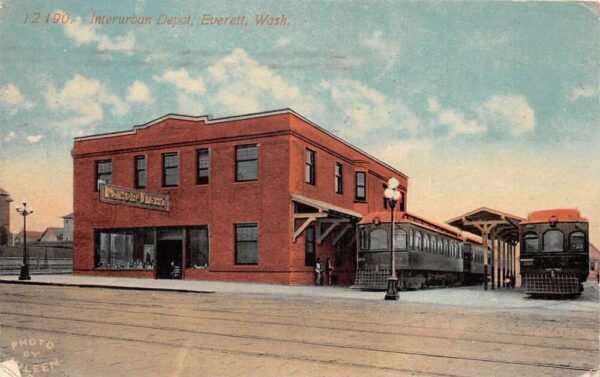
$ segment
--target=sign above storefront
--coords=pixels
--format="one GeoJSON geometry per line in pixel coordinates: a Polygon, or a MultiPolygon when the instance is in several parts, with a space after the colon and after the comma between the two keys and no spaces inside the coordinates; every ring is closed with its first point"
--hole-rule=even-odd
{"type": "Polygon", "coordinates": [[[99,193],[101,202],[115,204],[121,204],[155,210],[168,211],[169,207],[169,199],[168,195],[156,193],[151,193],[139,190],[133,189],[107,184],[100,185],[99,193]]]}

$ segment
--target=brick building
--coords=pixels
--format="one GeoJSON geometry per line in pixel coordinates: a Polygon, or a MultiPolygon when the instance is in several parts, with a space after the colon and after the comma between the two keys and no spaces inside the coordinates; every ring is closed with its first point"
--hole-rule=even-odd
{"type": "Polygon", "coordinates": [[[0,188],[0,245],[8,243],[10,232],[10,204],[13,200],[10,196],[4,189],[0,188]]]}
{"type": "Polygon", "coordinates": [[[402,200],[399,208],[404,211],[408,179],[405,175],[328,132],[291,110],[281,110],[216,119],[175,115],[168,115],[127,131],[76,138],[73,151],[74,169],[74,220],[73,267],[76,274],[158,278],[174,278],[266,282],[288,284],[312,284],[315,260],[331,258],[340,284],[351,284],[356,270],[355,225],[364,214],[384,210],[383,185],[392,175],[401,181],[402,200]]]}

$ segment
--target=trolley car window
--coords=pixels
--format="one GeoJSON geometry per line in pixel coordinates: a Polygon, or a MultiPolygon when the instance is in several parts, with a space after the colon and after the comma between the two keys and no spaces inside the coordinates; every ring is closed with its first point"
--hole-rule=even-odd
{"type": "Polygon", "coordinates": [[[410,231],[409,246],[412,250],[414,247],[414,233],[412,229],[410,231]]]}
{"type": "Polygon", "coordinates": [[[407,245],[406,244],[407,239],[406,235],[406,231],[401,229],[395,229],[394,236],[394,243],[395,250],[406,250],[407,245]]]}
{"type": "Polygon", "coordinates": [[[562,232],[558,230],[550,230],[545,233],[543,238],[544,244],[544,252],[559,252],[563,251],[563,240],[564,236],[562,232]]]}
{"type": "Polygon", "coordinates": [[[523,239],[524,241],[524,252],[527,253],[534,253],[539,251],[539,245],[538,238],[537,234],[533,233],[526,233],[523,239]]]}
{"type": "Polygon", "coordinates": [[[388,249],[388,237],[386,229],[379,228],[374,230],[370,232],[369,237],[369,250],[384,250],[388,249]]]}
{"type": "Polygon", "coordinates": [[[448,241],[446,240],[443,241],[444,249],[444,255],[447,256],[449,255],[449,248],[448,241]]]}
{"type": "Polygon", "coordinates": [[[585,234],[582,232],[579,231],[571,233],[569,242],[570,246],[570,249],[576,251],[583,251],[585,248],[585,234]]]}
{"type": "Polygon", "coordinates": [[[417,231],[415,236],[416,238],[416,242],[415,249],[418,250],[422,250],[422,235],[420,231],[417,231]]]}
{"type": "Polygon", "coordinates": [[[438,239],[437,244],[438,255],[439,254],[443,254],[443,244],[441,239],[438,239]]]}
{"type": "Polygon", "coordinates": [[[360,234],[360,248],[363,249],[367,249],[367,231],[363,229],[360,234]]]}
{"type": "Polygon", "coordinates": [[[430,251],[430,239],[428,235],[426,234],[424,237],[423,242],[424,246],[424,250],[426,251],[430,251]]]}

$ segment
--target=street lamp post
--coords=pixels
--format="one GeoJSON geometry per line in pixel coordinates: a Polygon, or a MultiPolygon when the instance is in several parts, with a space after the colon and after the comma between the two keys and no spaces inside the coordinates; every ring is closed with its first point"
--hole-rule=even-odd
{"type": "Polygon", "coordinates": [[[394,215],[394,211],[397,201],[400,197],[401,193],[398,190],[399,181],[393,177],[387,181],[387,187],[384,192],[384,196],[388,201],[391,211],[391,231],[390,254],[390,265],[391,271],[390,276],[388,279],[387,291],[385,296],[385,300],[399,300],[397,280],[398,281],[395,268],[395,238],[394,234],[395,230],[394,215]]]}
{"type": "Polygon", "coordinates": [[[23,259],[20,273],[19,280],[31,280],[29,273],[29,268],[27,258],[27,239],[26,220],[27,216],[33,213],[33,208],[27,208],[27,202],[24,198],[21,203],[22,203],[22,207],[17,207],[16,210],[19,214],[23,216],[24,223],[23,232],[23,259]]]}

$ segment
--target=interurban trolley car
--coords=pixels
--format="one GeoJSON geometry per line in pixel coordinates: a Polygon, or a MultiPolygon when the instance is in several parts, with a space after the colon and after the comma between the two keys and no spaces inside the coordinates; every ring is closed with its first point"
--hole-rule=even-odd
{"type": "MultiPolygon", "coordinates": [[[[479,237],[459,230],[445,224],[436,223],[408,212],[403,212],[395,223],[394,232],[395,264],[399,289],[417,289],[427,286],[448,286],[462,284],[475,284],[483,281],[483,247],[479,237]]],[[[354,288],[367,289],[385,289],[390,272],[391,224],[389,212],[382,212],[367,215],[357,227],[358,236],[357,271],[354,288]]]]}
{"type": "Polygon", "coordinates": [[[520,264],[524,290],[529,295],[579,295],[583,289],[582,283],[588,277],[589,258],[588,223],[586,219],[582,218],[579,211],[574,209],[556,209],[532,212],[525,221],[520,224],[519,231],[521,250],[520,264]]]}

